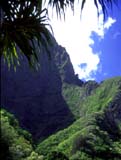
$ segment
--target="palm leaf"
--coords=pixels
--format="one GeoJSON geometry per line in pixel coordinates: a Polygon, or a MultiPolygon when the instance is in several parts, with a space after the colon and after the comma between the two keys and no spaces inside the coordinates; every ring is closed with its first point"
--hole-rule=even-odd
{"type": "MultiPolygon", "coordinates": [[[[56,8],[56,11],[57,15],[63,13],[65,14],[65,8],[69,6],[70,8],[70,5],[73,9],[74,11],[74,6],[75,0],[49,0],[49,3],[51,6],[56,8]]],[[[112,5],[113,3],[116,4],[118,3],[118,0],[93,0],[95,5],[97,9],[98,14],[99,16],[99,5],[101,6],[103,13],[104,17],[104,21],[108,12],[108,8],[111,7],[112,9],[112,5]]],[[[82,4],[81,2],[81,13],[83,9],[87,1],[88,0],[81,0],[82,4]]]]}
{"type": "Polygon", "coordinates": [[[48,30],[46,28],[47,25],[49,25],[48,20],[47,11],[46,9],[42,10],[37,8],[41,6],[42,0],[38,5],[38,1],[32,1],[32,0],[28,2],[24,0],[20,1],[18,0],[12,1],[12,0],[8,2],[9,1],[3,0],[0,3],[2,11],[3,13],[4,11],[4,19],[0,29],[1,29],[0,41],[1,47],[1,56],[2,56],[6,59],[8,64],[15,64],[14,60],[13,60],[12,56],[17,57],[13,55],[13,52],[16,56],[17,52],[17,48],[19,48],[19,50],[27,58],[30,65],[30,66],[34,66],[38,61],[38,57],[36,52],[35,41],[36,39],[38,42],[38,44],[42,44],[50,55],[48,47],[49,46],[51,37],[48,30]]]}
{"type": "MultiPolygon", "coordinates": [[[[15,59],[16,58],[18,64],[19,59],[17,55],[18,53],[17,47],[23,54],[28,60],[29,64],[34,67],[34,62],[38,62],[38,57],[36,51],[35,40],[40,46],[40,47],[44,46],[50,58],[49,47],[49,45],[53,43],[50,42],[52,42],[50,34],[46,27],[49,26],[51,27],[48,22],[49,20],[47,12],[47,8],[42,10],[42,0],[10,0],[0,0],[0,15],[1,13],[0,20],[0,56],[2,56],[6,59],[8,64],[16,64],[15,59]]],[[[49,0],[48,2],[51,6],[56,8],[56,9],[57,16],[61,17],[62,13],[65,17],[65,12],[67,7],[71,7],[73,11],[74,10],[74,6],[75,0],[49,0]]],[[[110,6],[111,8],[113,3],[117,4],[118,0],[94,0],[94,3],[97,9],[99,16],[99,5],[101,5],[104,16],[104,21],[109,10],[108,9],[110,6]]],[[[85,4],[88,0],[82,0],[81,7],[81,13],[84,8],[85,4]]]]}

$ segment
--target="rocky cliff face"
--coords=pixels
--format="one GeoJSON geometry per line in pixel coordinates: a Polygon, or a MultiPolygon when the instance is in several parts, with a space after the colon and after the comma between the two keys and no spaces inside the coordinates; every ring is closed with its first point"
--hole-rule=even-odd
{"type": "Polygon", "coordinates": [[[44,138],[60,129],[64,128],[73,122],[74,118],[72,114],[61,93],[62,84],[63,82],[81,85],[83,84],[74,73],[74,72],[69,56],[64,48],[58,45],[54,39],[54,46],[50,48],[51,60],[49,60],[47,53],[45,53],[44,49],[40,51],[38,50],[39,59],[41,67],[36,71],[31,70],[28,65],[25,58],[21,59],[21,66],[17,68],[17,71],[15,72],[12,70],[9,71],[6,65],[2,61],[1,70],[1,105],[9,111],[15,114],[19,121],[22,127],[30,131],[35,139],[44,138]]]}
{"type": "Polygon", "coordinates": [[[74,84],[80,86],[82,86],[83,82],[84,81],[81,81],[78,77],[78,75],[74,73],[74,70],[72,64],[70,60],[70,58],[64,47],[60,46],[61,45],[56,45],[55,48],[55,53],[53,58],[55,63],[57,67],[62,80],[62,82],[64,82],[70,84],[74,84]]]}

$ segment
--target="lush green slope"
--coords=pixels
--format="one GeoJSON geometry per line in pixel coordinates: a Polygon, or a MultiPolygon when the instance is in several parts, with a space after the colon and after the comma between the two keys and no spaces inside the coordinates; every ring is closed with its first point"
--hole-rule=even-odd
{"type": "Polygon", "coordinates": [[[43,156],[39,156],[38,153],[37,153],[33,150],[31,136],[27,131],[23,130],[19,127],[18,122],[13,115],[2,109],[1,110],[1,127],[0,144],[1,145],[0,150],[0,159],[3,160],[42,160],[43,158],[43,156]]]}
{"type": "Polygon", "coordinates": [[[74,116],[75,116],[76,119],[80,117],[80,111],[82,104],[82,100],[84,100],[88,97],[87,96],[91,95],[94,89],[98,87],[98,83],[94,81],[87,81],[89,82],[84,83],[81,87],[76,85],[71,84],[63,83],[62,91],[62,95],[63,95],[65,100],[74,116]]]}
{"type": "Polygon", "coordinates": [[[98,160],[102,160],[106,159],[111,160],[121,160],[121,77],[117,77],[105,81],[101,83],[98,87],[94,87],[92,91],[89,87],[84,86],[80,88],[72,86],[71,87],[65,86],[63,94],[72,111],[78,119],[68,128],[61,131],[56,134],[51,136],[43,142],[39,144],[36,151],[41,154],[45,155],[47,160],[49,160],[49,155],[53,156],[52,155],[53,151],[56,151],[56,153],[62,153],[66,155],[70,160],[92,160],[90,159],[98,160]],[[73,107],[75,103],[75,108],[73,107]]]}
{"type": "Polygon", "coordinates": [[[67,128],[51,136],[39,144],[38,145],[35,151],[33,148],[31,136],[28,132],[20,128],[18,122],[13,115],[9,113],[3,109],[1,109],[1,138],[0,136],[1,150],[0,159],[9,160],[120,160],[121,158],[121,77],[118,77],[106,80],[100,84],[93,81],[85,82],[81,87],[65,83],[63,85],[62,92],[63,96],[71,111],[74,115],[76,119],[74,123],[67,128]]]}

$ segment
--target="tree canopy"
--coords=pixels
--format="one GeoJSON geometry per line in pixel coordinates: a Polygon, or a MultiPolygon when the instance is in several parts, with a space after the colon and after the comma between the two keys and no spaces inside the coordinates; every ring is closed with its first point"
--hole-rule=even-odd
{"type": "MultiPolygon", "coordinates": [[[[72,11],[74,11],[74,6],[75,0],[22,0],[1,0],[0,3],[0,57],[4,56],[4,60],[6,60],[9,67],[12,63],[15,67],[18,63],[19,66],[19,53],[24,54],[27,59],[30,65],[33,66],[35,65],[35,62],[38,62],[38,57],[36,51],[35,43],[37,42],[40,47],[44,47],[47,51],[47,53],[49,53],[48,46],[52,43],[50,34],[47,28],[47,26],[48,26],[52,27],[49,25],[48,10],[45,8],[43,8],[43,3],[46,2],[53,8],[54,6],[56,9],[56,14],[59,15],[63,14],[62,15],[66,14],[66,9],[67,7],[71,7],[72,11]]],[[[118,0],[93,0],[95,5],[97,9],[97,13],[99,14],[99,6],[101,6],[104,15],[104,19],[108,11],[108,8],[117,3],[118,0]]],[[[80,11],[81,13],[87,0],[82,0],[81,2],[80,11]]]]}

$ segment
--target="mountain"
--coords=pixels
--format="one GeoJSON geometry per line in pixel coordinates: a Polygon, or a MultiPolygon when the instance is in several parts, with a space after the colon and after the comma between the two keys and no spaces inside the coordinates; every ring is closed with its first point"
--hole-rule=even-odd
{"type": "Polygon", "coordinates": [[[63,97],[62,92],[62,85],[64,82],[70,84],[76,84],[80,86],[84,83],[78,79],[77,75],[75,75],[69,56],[65,49],[59,45],[57,43],[53,37],[53,46],[49,48],[50,52],[51,60],[48,55],[43,48],[41,51],[38,47],[37,49],[39,58],[40,66],[39,70],[33,70],[29,67],[25,58],[20,56],[20,60],[21,66],[17,67],[16,73],[11,67],[10,71],[2,59],[1,70],[1,106],[6,109],[10,112],[14,114],[19,121],[21,127],[28,130],[33,136],[35,140],[39,139],[43,139],[55,132],[68,126],[73,122],[75,118],[68,105],[63,97]]]}
{"type": "Polygon", "coordinates": [[[38,140],[36,146],[32,141],[31,135],[25,130],[21,129],[17,121],[14,116],[3,109],[1,111],[1,130],[0,143],[2,146],[1,159],[20,160],[68,160],[121,160],[121,77],[116,77],[111,79],[108,79],[99,84],[93,81],[89,81],[80,86],[64,83],[62,88],[63,92],[63,96],[75,118],[75,121],[64,129],[53,134],[41,142],[38,140]]]}
{"type": "Polygon", "coordinates": [[[40,68],[37,70],[30,69],[25,58],[21,56],[21,66],[17,66],[17,71],[9,70],[2,58],[1,65],[1,125],[2,123],[0,140],[2,147],[1,159],[18,160],[93,160],[121,160],[121,77],[116,77],[104,80],[100,83],[93,81],[84,82],[78,79],[78,75],[75,75],[69,56],[65,49],[61,46],[53,39],[54,45],[49,48],[51,57],[45,52],[44,47],[41,51],[37,46],[38,55],[39,55],[40,68]]]}
{"type": "MultiPolygon", "coordinates": [[[[78,106],[78,110],[75,102],[76,110],[72,109],[74,113],[78,117],[76,121],[71,125],[65,129],[51,136],[39,144],[36,150],[39,154],[45,155],[46,159],[49,160],[50,155],[54,158],[58,153],[62,153],[62,155],[66,155],[66,157],[70,160],[120,160],[121,158],[121,77],[117,77],[110,79],[106,80],[97,86],[94,82],[88,82],[80,87],[80,89],[76,87],[73,90],[74,99],[72,101],[76,99],[78,106]],[[93,90],[91,90],[87,87],[89,84],[93,84],[93,90]],[[82,97],[79,102],[78,97],[82,97]],[[92,92],[89,95],[88,92],[92,92]]],[[[68,86],[68,95],[69,97],[73,86],[68,86]]],[[[69,103],[73,103],[69,99],[69,103]]],[[[67,95],[67,91],[64,91],[67,95]]]]}

